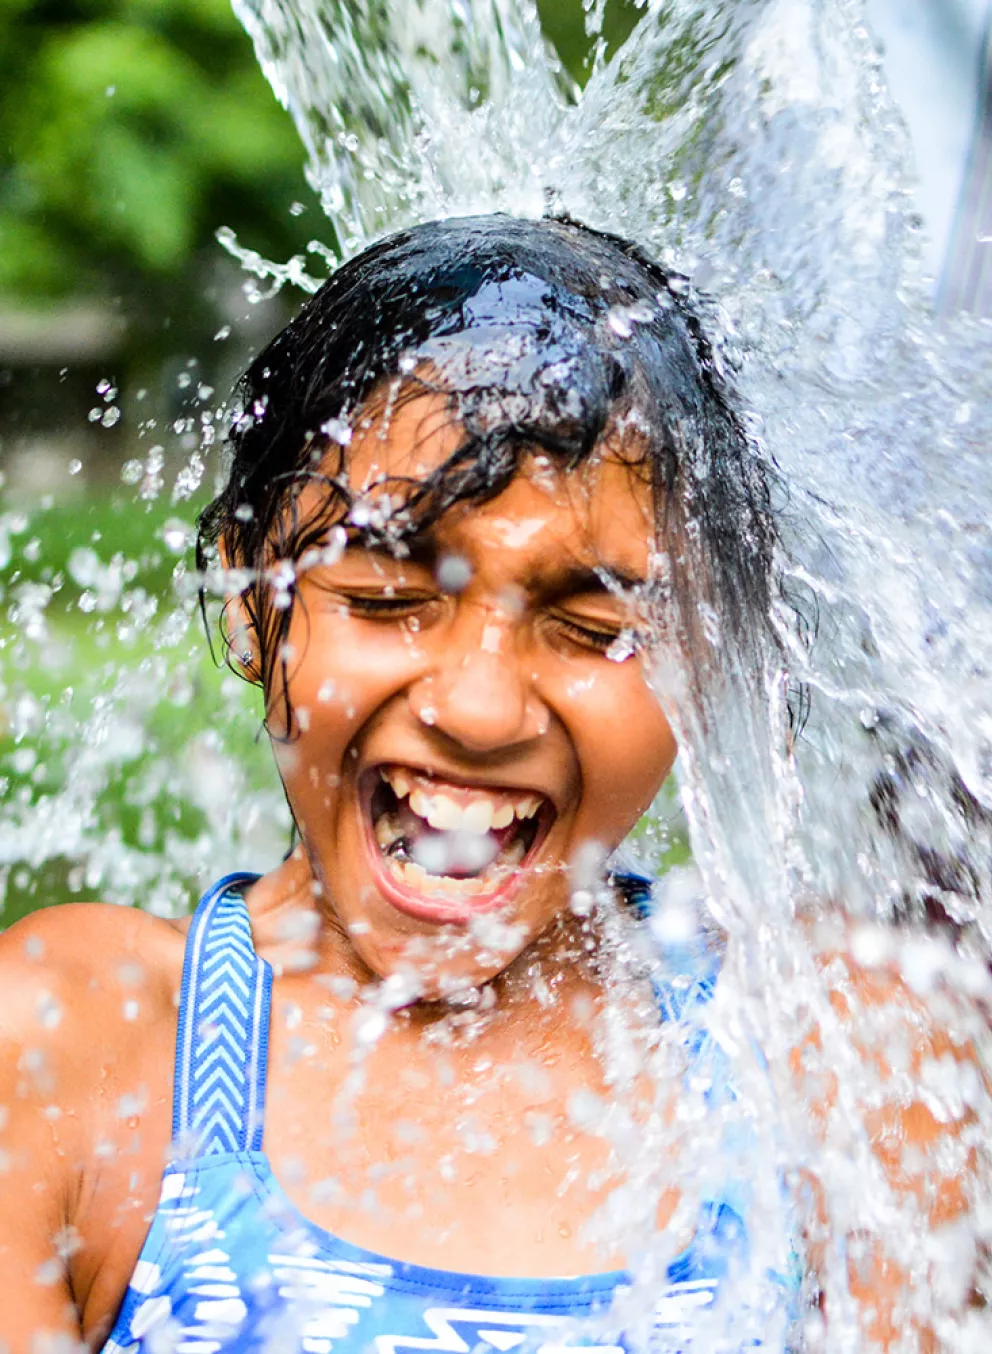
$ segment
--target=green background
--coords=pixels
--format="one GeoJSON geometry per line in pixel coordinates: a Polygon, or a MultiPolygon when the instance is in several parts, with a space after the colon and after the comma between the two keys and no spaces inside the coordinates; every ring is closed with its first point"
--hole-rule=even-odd
{"type": "MultiPolygon", "coordinates": [[[[249,305],[242,276],[214,238],[221,226],[269,259],[288,259],[322,231],[320,211],[302,173],[302,149],[288,115],[279,107],[226,0],[61,0],[51,3],[0,0],[0,470],[4,477],[0,522],[0,796],[0,925],[67,898],[108,897],[181,912],[213,866],[202,846],[224,832],[234,857],[260,832],[258,822],[218,823],[216,808],[196,788],[207,774],[255,793],[271,837],[286,839],[289,829],[267,752],[257,745],[260,715],[253,690],[215,668],[182,576],[191,563],[181,535],[215,486],[216,456],[207,459],[199,485],[182,478],[214,408],[249,353],[281,325],[295,296],[249,305]],[[73,315],[89,314],[103,338],[71,340],[73,315]],[[133,746],[115,745],[120,729],[134,725],[133,746]],[[71,826],[84,817],[82,838],[71,826]]],[[[589,54],[581,0],[540,0],[541,21],[570,73],[581,82],[589,54]]],[[[626,35],[637,13],[631,4],[608,8],[604,32],[611,45],[626,35]]],[[[669,854],[684,851],[676,831],[669,854]]]]}
{"type": "MultiPolygon", "coordinates": [[[[290,119],[277,104],[256,65],[250,43],[225,0],[55,0],[51,3],[1,0],[0,25],[0,295],[43,301],[92,290],[146,306],[174,308],[177,289],[196,307],[198,264],[217,249],[212,236],[219,225],[229,225],[268,258],[285,258],[303,247],[314,232],[313,199],[301,173],[302,152],[290,119]],[[297,217],[289,212],[294,201],[308,208],[297,217]]],[[[582,81],[588,49],[581,0],[539,0],[542,22],[572,76],[582,81]]],[[[613,41],[628,32],[637,11],[616,3],[607,11],[604,32],[613,41]]]]}

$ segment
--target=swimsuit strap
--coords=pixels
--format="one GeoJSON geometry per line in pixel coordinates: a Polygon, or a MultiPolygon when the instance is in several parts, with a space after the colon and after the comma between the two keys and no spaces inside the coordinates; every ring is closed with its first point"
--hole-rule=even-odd
{"type": "MultiPolygon", "coordinates": [[[[702,1009],[713,998],[720,967],[720,955],[701,939],[679,945],[668,944],[657,950],[658,964],[652,978],[662,1021],[699,1021],[702,1009]]],[[[648,922],[655,905],[653,900],[654,880],[637,870],[626,868],[612,870],[610,880],[620,891],[625,902],[639,920],[648,922]]]]}
{"type": "MultiPolygon", "coordinates": [[[[187,939],[180,999],[174,1086],[173,1141],[177,1159],[262,1148],[272,970],[255,952],[248,913],[240,888],[255,882],[257,874],[235,873],[224,877],[203,896],[194,914],[187,939]]],[[[698,1026],[700,1011],[711,1000],[716,976],[712,956],[667,954],[667,961],[653,977],[661,1019],[686,1021],[691,1062],[700,1070],[712,1051],[709,1038],[698,1026]]],[[[632,871],[614,872],[613,880],[637,915],[647,917],[651,904],[651,881],[632,871]]]]}
{"type": "Polygon", "coordinates": [[[254,874],[237,873],[226,876],[204,895],[195,911],[187,938],[180,1000],[174,1087],[173,1149],[178,1159],[248,1150],[261,1151],[272,978],[271,967],[255,953],[248,911],[239,889],[257,880],[254,874]]]}

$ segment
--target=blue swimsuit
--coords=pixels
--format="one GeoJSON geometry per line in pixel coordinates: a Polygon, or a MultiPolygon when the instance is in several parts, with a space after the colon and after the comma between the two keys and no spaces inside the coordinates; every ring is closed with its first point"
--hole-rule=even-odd
{"type": "MultiPolygon", "coordinates": [[[[282,1191],[262,1147],[272,969],[255,954],[247,910],[240,892],[255,876],[233,875],[221,880],[200,902],[188,933],[179,1014],[174,1096],[173,1157],[164,1174],[158,1207],[104,1354],[226,1354],[263,1350],[270,1354],[504,1354],[557,1354],[569,1347],[595,1345],[622,1354],[635,1342],[591,1333],[587,1318],[599,1315],[602,1332],[612,1298],[631,1282],[623,1272],[547,1280],[479,1276],[394,1261],[338,1239],[302,1216],[282,1191]]],[[[741,1204],[731,1187],[704,1210],[693,1242],[671,1265],[656,1302],[649,1346],[655,1354],[677,1354],[699,1347],[693,1339],[719,1302],[721,1283],[748,1249],[741,1204]]],[[[718,1345],[722,1352],[759,1348],[779,1354],[788,1348],[796,1303],[794,1279],[774,1279],[765,1289],[761,1313],[741,1314],[739,1339],[718,1345]]],[[[658,990],[663,1016],[679,1018],[693,1002],[705,1002],[713,990],[713,974],[677,979],[658,990]]],[[[643,908],[647,890],[643,880],[620,880],[634,906],[643,908]]],[[[707,1053],[697,1033],[694,1057],[705,1062],[707,1053]]]]}

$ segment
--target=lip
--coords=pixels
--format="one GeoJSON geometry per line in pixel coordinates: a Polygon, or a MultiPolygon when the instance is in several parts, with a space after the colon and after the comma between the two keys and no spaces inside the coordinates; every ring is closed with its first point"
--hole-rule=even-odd
{"type": "MultiPolygon", "coordinates": [[[[546,840],[557,813],[551,798],[542,791],[546,804],[540,811],[538,831],[527,855],[500,886],[490,894],[483,894],[460,900],[423,894],[404,885],[392,875],[385,864],[372,830],[371,801],[379,769],[378,765],[366,770],[359,779],[358,809],[362,820],[362,833],[375,884],[382,896],[397,910],[410,917],[438,925],[466,925],[476,916],[488,914],[506,907],[520,890],[546,840]]],[[[526,793],[522,787],[498,785],[492,782],[472,781],[452,777],[448,783],[495,790],[526,793]]],[[[418,774],[437,775],[422,768],[417,768],[418,774]]],[[[381,765],[400,765],[395,761],[381,765]]]]}

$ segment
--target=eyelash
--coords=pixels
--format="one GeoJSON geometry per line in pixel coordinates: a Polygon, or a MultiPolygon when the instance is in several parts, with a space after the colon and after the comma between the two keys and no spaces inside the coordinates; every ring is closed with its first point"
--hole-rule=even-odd
{"type": "MultiPolygon", "coordinates": [[[[438,599],[432,596],[412,597],[388,597],[350,594],[346,598],[349,611],[363,618],[373,620],[403,619],[438,599]]],[[[605,654],[618,637],[618,632],[601,630],[581,625],[558,614],[553,619],[555,624],[570,640],[584,648],[605,654]]]]}
{"type": "Polygon", "coordinates": [[[581,625],[558,615],[555,619],[558,626],[572,639],[577,643],[586,648],[591,648],[600,653],[605,654],[618,637],[618,632],[610,631],[603,631],[581,625]]]}
{"type": "Polygon", "coordinates": [[[371,596],[350,594],[346,598],[349,611],[370,619],[379,618],[400,618],[413,613],[436,600],[433,596],[411,597],[387,597],[380,595],[371,596]]]}

